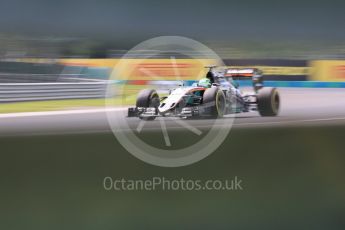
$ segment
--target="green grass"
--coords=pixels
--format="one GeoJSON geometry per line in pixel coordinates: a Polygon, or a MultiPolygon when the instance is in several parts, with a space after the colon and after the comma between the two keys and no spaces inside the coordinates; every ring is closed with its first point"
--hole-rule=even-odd
{"type": "MultiPolygon", "coordinates": [[[[99,107],[104,107],[106,103],[105,99],[101,98],[102,99],[79,99],[59,100],[37,101],[24,102],[4,103],[0,103],[0,114],[3,113],[32,112],[43,111],[50,111],[65,110],[86,108],[99,107]]],[[[135,103],[136,96],[139,91],[148,86],[136,86],[128,85],[121,89],[125,96],[120,97],[120,96],[109,99],[114,106],[121,106],[134,105],[135,103]]]]}
{"type": "Polygon", "coordinates": [[[85,99],[81,100],[60,100],[44,101],[24,102],[8,103],[0,104],[0,113],[26,112],[45,111],[61,110],[74,108],[85,107],[99,107],[104,106],[105,102],[104,99],[85,99]]]}
{"type": "MultiPolygon", "coordinates": [[[[40,101],[26,102],[6,103],[0,104],[0,113],[7,113],[26,112],[49,111],[64,110],[75,109],[79,109],[87,107],[91,108],[92,107],[105,107],[105,99],[72,99],[70,100],[60,100],[40,101]]],[[[114,99],[112,102],[114,106],[129,105],[134,104],[135,100],[135,96],[128,96],[123,100],[119,97],[114,99]]]]}

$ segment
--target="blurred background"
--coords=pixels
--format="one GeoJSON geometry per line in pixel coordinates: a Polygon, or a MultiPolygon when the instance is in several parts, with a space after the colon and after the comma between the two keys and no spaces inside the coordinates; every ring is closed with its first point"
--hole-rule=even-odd
{"type": "MultiPolygon", "coordinates": [[[[7,229],[175,229],[179,228],[200,229],[256,229],[260,228],[275,229],[344,229],[345,196],[343,135],[344,131],[345,85],[345,2],[341,0],[302,0],[276,1],[220,0],[204,2],[200,1],[116,0],[84,1],[1,0],[0,12],[0,229],[7,229]],[[255,123],[254,127],[244,125],[234,129],[221,147],[210,157],[196,164],[181,168],[164,168],[148,165],[131,156],[112,135],[104,115],[78,113],[61,117],[50,116],[18,115],[19,112],[41,112],[104,108],[104,97],[114,96],[106,94],[106,86],[114,67],[126,52],[142,41],[159,36],[186,36],[204,44],[216,52],[229,67],[254,67],[263,70],[266,84],[279,88],[287,106],[282,108],[282,116],[277,119],[260,120],[251,116],[238,119],[240,123],[255,123]],[[201,192],[124,192],[104,191],[102,184],[105,176],[116,178],[147,179],[157,176],[170,178],[223,179],[239,176],[244,182],[244,191],[238,192],[213,191],[201,192]]],[[[125,93],[129,95],[128,104],[133,104],[138,90],[149,86],[153,81],[134,71],[129,80],[125,93]]],[[[164,80],[171,80],[175,71],[166,71],[167,59],[165,55],[143,62],[164,80]]],[[[204,67],[184,57],[176,56],[178,64],[188,64],[190,68],[182,69],[184,80],[195,80],[195,71],[204,67]]],[[[176,131],[183,141],[188,142],[188,133],[176,131]]],[[[156,138],[158,133],[148,132],[146,138],[156,138]]],[[[241,82],[242,87],[250,84],[247,79],[241,82]]]]}
{"type": "Polygon", "coordinates": [[[344,2],[340,0],[324,1],[317,0],[312,2],[306,0],[298,1],[236,1],[215,1],[211,3],[196,1],[158,1],[154,0],[140,1],[103,1],[95,2],[91,0],[81,1],[61,1],[54,3],[41,0],[24,1],[16,0],[8,1],[4,0],[1,6],[1,57],[73,57],[107,57],[118,54],[149,38],[165,35],[184,36],[200,41],[213,49],[223,58],[285,58],[294,59],[339,58],[344,57],[344,39],[345,33],[343,27],[344,16],[343,12],[344,2]]]}
{"type": "MultiPolygon", "coordinates": [[[[0,13],[0,83],[74,82],[107,80],[119,58],[136,45],[145,40],[159,36],[183,36],[199,41],[213,50],[223,59],[226,65],[242,67],[247,66],[260,68],[264,72],[265,80],[280,81],[307,81],[340,82],[345,80],[344,67],[345,51],[343,22],[345,17],[342,11],[345,5],[343,1],[268,1],[216,1],[211,3],[195,1],[128,1],[61,1],[54,3],[39,0],[33,1],[3,1],[0,13]]],[[[100,98],[104,96],[103,88],[98,84],[84,86],[95,92],[77,96],[65,92],[69,87],[81,88],[81,86],[68,86],[60,87],[64,94],[35,94],[37,87],[25,87],[26,94],[18,95],[8,94],[0,96],[0,101],[9,102],[16,102],[42,98],[57,99],[71,99],[100,98]]],[[[27,104],[22,106],[6,105],[0,112],[60,109],[62,102],[53,103],[27,104]]],[[[86,101],[65,102],[73,107],[80,103],[94,105],[103,104],[96,100],[86,101]]],[[[151,69],[163,69],[166,61],[160,60],[151,69]]],[[[274,86],[283,86],[295,84],[278,82],[274,86]]],[[[196,77],[192,74],[184,78],[189,81],[196,77]]],[[[132,76],[132,80],[142,80],[142,76],[132,76]]],[[[310,86],[310,83],[296,83],[303,86],[310,86]]],[[[172,75],[167,73],[162,79],[168,78],[172,75]]],[[[330,84],[320,84],[325,87],[330,84]]]]}

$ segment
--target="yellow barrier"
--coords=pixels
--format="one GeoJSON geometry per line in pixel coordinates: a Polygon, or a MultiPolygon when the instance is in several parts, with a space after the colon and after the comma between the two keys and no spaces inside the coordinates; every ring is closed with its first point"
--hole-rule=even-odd
{"type": "Polygon", "coordinates": [[[122,78],[120,79],[137,80],[180,80],[178,79],[189,80],[198,79],[205,75],[207,70],[203,67],[210,65],[215,64],[213,60],[207,59],[144,59],[123,59],[118,63],[116,72],[117,76],[122,78]]]}
{"type": "Polygon", "coordinates": [[[58,63],[65,65],[99,67],[107,67],[111,68],[118,67],[116,74],[116,79],[137,80],[176,80],[181,79],[188,80],[197,79],[205,75],[206,71],[205,66],[215,64],[213,60],[207,59],[61,59],[58,63]]]}
{"type": "MultiPolygon", "coordinates": [[[[194,59],[176,59],[174,64],[171,59],[125,59],[123,65],[128,67],[128,69],[124,71],[123,76],[129,77],[131,79],[144,79],[151,78],[175,79],[177,75],[184,79],[194,79],[200,75],[200,70],[204,75],[204,66],[215,64],[210,59],[202,59],[198,60],[194,59]]],[[[273,66],[250,66],[250,68],[257,68],[263,71],[264,75],[284,75],[288,76],[301,75],[308,75],[310,71],[310,67],[295,67],[273,66]]],[[[120,59],[61,59],[59,63],[66,65],[88,66],[101,67],[108,67],[112,68],[117,64],[120,59]]],[[[248,66],[230,66],[237,68],[248,68],[248,66]]]]}
{"type": "MultiPolygon", "coordinates": [[[[160,79],[174,80],[177,78],[188,80],[197,79],[206,73],[204,66],[216,64],[211,59],[133,59],[57,59],[56,62],[63,65],[70,66],[104,67],[112,69],[121,61],[121,66],[123,66],[121,73],[122,78],[134,80],[151,80],[159,78],[160,79]]],[[[296,67],[274,66],[250,66],[250,68],[257,68],[263,71],[263,75],[282,75],[286,76],[303,75],[309,75],[311,71],[310,67],[296,67]]],[[[26,59],[26,62],[43,62],[39,59],[26,59]]],[[[248,66],[230,66],[237,68],[248,68],[248,66]]]]}
{"type": "Polygon", "coordinates": [[[341,82],[345,81],[345,60],[319,60],[317,61],[313,61],[310,63],[311,69],[312,67],[312,72],[310,76],[309,80],[316,81],[328,81],[341,82]]]}
{"type": "Polygon", "coordinates": [[[112,68],[117,64],[120,59],[76,59],[72,58],[74,59],[59,59],[58,62],[59,63],[63,65],[78,66],[98,67],[105,67],[112,68]]]}

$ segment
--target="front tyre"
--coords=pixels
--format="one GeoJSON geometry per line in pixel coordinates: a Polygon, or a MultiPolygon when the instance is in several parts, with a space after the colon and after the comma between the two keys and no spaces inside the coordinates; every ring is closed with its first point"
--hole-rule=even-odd
{"type": "Polygon", "coordinates": [[[279,112],[280,104],[280,97],[278,92],[276,88],[268,87],[264,87],[258,91],[257,98],[257,102],[259,114],[262,116],[277,116],[279,112]]]}
{"type": "Polygon", "coordinates": [[[207,109],[212,117],[216,118],[219,117],[223,117],[225,113],[226,105],[226,101],[225,96],[222,90],[217,87],[213,87],[206,89],[203,95],[203,99],[202,103],[207,109]]]}
{"type": "MultiPolygon", "coordinates": [[[[158,109],[160,102],[159,96],[156,90],[150,89],[145,89],[140,91],[137,97],[136,103],[136,107],[147,108],[156,108],[156,111],[158,111],[158,109]]],[[[145,120],[153,120],[157,117],[155,116],[139,116],[140,119],[145,120]]]]}

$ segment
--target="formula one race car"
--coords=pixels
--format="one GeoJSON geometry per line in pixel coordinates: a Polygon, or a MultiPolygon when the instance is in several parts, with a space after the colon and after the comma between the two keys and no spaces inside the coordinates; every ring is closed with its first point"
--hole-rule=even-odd
{"type": "Polygon", "coordinates": [[[191,86],[182,86],[170,91],[169,95],[160,98],[156,90],[152,89],[145,89],[139,92],[136,103],[136,107],[128,109],[128,117],[138,117],[144,120],[153,120],[159,116],[172,116],[184,118],[197,117],[211,117],[213,118],[222,117],[227,114],[239,113],[253,111],[258,111],[261,116],[275,116],[279,113],[280,99],[277,88],[263,87],[261,71],[253,69],[217,68],[214,66],[208,66],[209,70],[205,78],[195,83],[191,86]],[[232,79],[242,75],[252,77],[254,92],[249,94],[245,94],[240,91],[238,83],[232,79]]]}

